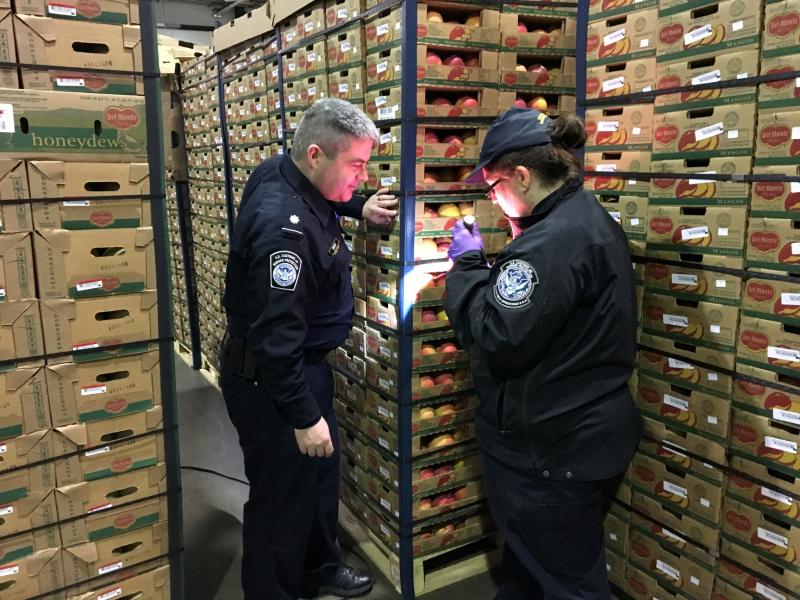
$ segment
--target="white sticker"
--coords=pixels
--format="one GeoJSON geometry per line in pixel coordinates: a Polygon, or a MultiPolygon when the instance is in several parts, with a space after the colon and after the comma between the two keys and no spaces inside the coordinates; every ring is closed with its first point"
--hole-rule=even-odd
{"type": "Polygon", "coordinates": [[[74,201],[65,201],[61,204],[66,207],[83,207],[90,206],[91,202],[88,200],[78,200],[74,201]]]}
{"type": "Polygon", "coordinates": [[[691,85],[699,85],[717,82],[721,80],[721,74],[720,70],[714,70],[709,72],[699,75],[691,79],[691,85]]]}
{"type": "Polygon", "coordinates": [[[391,418],[391,413],[386,408],[382,406],[378,406],[377,411],[379,415],[385,418],[391,418]]]}
{"type": "Polygon", "coordinates": [[[4,288],[0,288],[0,300],[1,300],[5,299],[6,295],[6,291],[4,288]]]}
{"type": "Polygon", "coordinates": [[[720,135],[724,130],[724,124],[721,122],[702,128],[695,131],[695,141],[701,141],[713,137],[720,135]]]}
{"type": "Polygon", "coordinates": [[[726,280],[722,279],[717,279],[715,282],[715,286],[718,288],[726,288],[727,284],[726,280]]]}
{"type": "Polygon", "coordinates": [[[345,93],[349,92],[349,84],[347,83],[340,83],[338,87],[339,91],[339,93],[345,93]]]}
{"type": "Polygon", "coordinates": [[[390,449],[390,446],[387,440],[381,437],[378,438],[379,445],[380,445],[386,449],[390,449]]]}
{"type": "Polygon", "coordinates": [[[641,135],[642,131],[643,130],[639,127],[633,127],[632,129],[632,133],[634,136],[638,136],[641,135]]]}
{"type": "Polygon", "coordinates": [[[618,536],[614,533],[609,533],[609,538],[613,541],[618,541],[618,536]]]}
{"type": "Polygon", "coordinates": [[[6,506],[8,507],[4,507],[0,508],[0,516],[5,516],[11,514],[13,514],[14,510],[12,506],[6,506]]]}
{"type": "Polygon", "coordinates": [[[800,362],[800,350],[789,348],[778,347],[772,346],[768,346],[768,357],[778,360],[782,360],[792,362],[800,362]]]}
{"type": "Polygon", "coordinates": [[[0,569],[0,577],[4,577],[11,576],[18,574],[20,570],[17,564],[12,566],[0,569]]]}
{"type": "Polygon", "coordinates": [[[645,38],[647,39],[644,39],[640,40],[640,48],[645,48],[649,47],[649,39],[645,38]]]}
{"type": "Polygon", "coordinates": [[[705,38],[712,35],[713,29],[711,25],[707,24],[684,35],[684,41],[685,45],[689,45],[705,38]]]}
{"type": "Polygon", "coordinates": [[[682,327],[686,328],[689,324],[688,318],[683,316],[675,315],[665,314],[661,317],[664,324],[673,326],[682,327]]]}
{"type": "Polygon", "coordinates": [[[686,499],[688,496],[688,491],[684,488],[677,485],[673,484],[668,481],[663,481],[663,488],[670,493],[686,499]]]}
{"type": "Polygon", "coordinates": [[[793,255],[800,255],[800,242],[795,242],[791,244],[791,251],[793,255]]]}
{"type": "Polygon", "coordinates": [[[727,135],[728,139],[738,139],[739,135],[739,131],[737,130],[731,130],[727,132],[727,135]]]}
{"type": "Polygon", "coordinates": [[[786,495],[766,487],[762,486],[761,489],[761,493],[762,495],[782,504],[789,506],[793,506],[793,499],[786,495]]]}
{"type": "Polygon", "coordinates": [[[797,454],[797,443],[769,436],[765,436],[764,441],[765,446],[771,449],[778,450],[784,452],[788,452],[792,454],[797,454]]]}
{"type": "Polygon", "coordinates": [[[695,227],[681,230],[681,237],[682,241],[704,238],[709,236],[710,234],[709,228],[706,226],[695,227]]]}
{"type": "Polygon", "coordinates": [[[316,62],[317,58],[317,56],[315,52],[311,52],[307,54],[307,56],[306,61],[310,63],[311,62],[316,62]]]}
{"type": "Polygon", "coordinates": [[[389,501],[382,497],[380,499],[380,504],[387,510],[391,510],[391,505],[389,501]]]}
{"type": "Polygon", "coordinates": [[[738,73],[736,77],[737,80],[743,79],[747,79],[749,75],[748,73],[738,73]]]}
{"type": "Polygon", "coordinates": [[[287,98],[287,101],[290,103],[294,103],[296,100],[296,94],[289,94],[287,98]]]}
{"type": "Polygon", "coordinates": [[[761,583],[762,582],[756,582],[756,592],[760,594],[769,600],[787,600],[786,596],[761,583]]]}
{"type": "Polygon", "coordinates": [[[662,535],[671,540],[683,544],[687,543],[685,539],[673,533],[667,529],[663,528],[661,530],[662,535]]]}
{"type": "Polygon", "coordinates": [[[89,342],[85,343],[79,344],[73,346],[73,351],[78,351],[91,349],[95,349],[100,347],[99,343],[95,342],[89,342]]]}
{"type": "Polygon", "coordinates": [[[344,19],[348,18],[348,12],[347,8],[341,8],[337,10],[337,18],[340,19],[344,19]]]}
{"type": "Polygon", "coordinates": [[[608,46],[617,42],[625,38],[626,34],[626,28],[622,28],[618,30],[604,36],[603,41],[603,46],[608,46]]]}
{"type": "Polygon", "coordinates": [[[721,332],[721,327],[718,325],[714,324],[710,325],[710,332],[714,334],[720,334],[721,332]]]}
{"type": "Polygon", "coordinates": [[[381,177],[380,179],[380,183],[382,187],[385,187],[390,186],[396,182],[396,177],[392,176],[389,176],[385,177],[381,177]]]}
{"type": "Polygon", "coordinates": [[[640,225],[640,219],[638,218],[631,218],[630,221],[630,225],[632,226],[636,226],[640,225]]]}
{"type": "Polygon", "coordinates": [[[788,539],[785,537],[764,528],[758,526],[757,531],[758,537],[768,542],[786,549],[788,548],[788,539]]]}
{"type": "Polygon", "coordinates": [[[97,600],[110,600],[122,594],[122,589],[121,587],[109,591],[97,596],[97,600]]]}
{"type": "Polygon", "coordinates": [[[708,375],[708,380],[711,381],[718,381],[718,374],[714,372],[709,372],[708,375]]]}
{"type": "Polygon", "coordinates": [[[669,358],[668,363],[669,367],[675,369],[694,370],[694,366],[686,362],[673,358],[669,358]]]}
{"type": "Polygon", "coordinates": [[[389,479],[390,479],[390,472],[385,467],[381,466],[379,466],[379,472],[384,478],[389,479]]]}
{"type": "Polygon", "coordinates": [[[383,61],[379,63],[378,63],[376,67],[376,71],[378,75],[388,70],[388,61],[383,61]]]}
{"type": "Polygon", "coordinates": [[[609,213],[615,221],[620,222],[621,222],[621,213],[618,211],[610,211],[609,213]]]}
{"type": "MultiPolygon", "coordinates": [[[[382,312],[380,312],[376,314],[378,322],[385,325],[386,324],[390,321],[388,313],[382,312]]],[[[382,387],[387,387],[384,382],[387,380],[381,380],[382,384],[382,387]]]]}
{"type": "Polygon", "coordinates": [[[598,124],[598,132],[617,132],[619,129],[619,121],[599,121],[598,124]]]}
{"type": "Polygon", "coordinates": [[[598,172],[614,172],[618,169],[617,168],[616,164],[601,164],[596,166],[595,170],[598,172]]]}
{"type": "Polygon", "coordinates": [[[107,392],[107,385],[98,385],[96,386],[86,386],[81,388],[80,392],[82,396],[94,395],[99,394],[103,394],[107,392]]]}
{"type": "Polygon", "coordinates": [[[118,562],[101,567],[97,570],[99,575],[104,575],[118,570],[123,567],[123,562],[118,562]]]}
{"type": "MultiPolygon", "coordinates": [[[[385,389],[389,390],[392,386],[393,382],[390,380],[382,378],[378,379],[379,386],[385,389]]],[[[387,322],[388,320],[388,314],[386,320],[387,322]]]]}
{"type": "Polygon", "coordinates": [[[7,445],[3,444],[4,445],[0,445],[0,454],[3,454],[7,452],[7,445]]]}
{"type": "Polygon", "coordinates": [[[701,497],[700,502],[703,507],[709,508],[711,507],[711,503],[708,499],[704,498],[702,498],[701,497]]]}
{"type": "Polygon", "coordinates": [[[607,80],[602,83],[602,88],[604,92],[608,92],[622,87],[624,86],[625,78],[626,77],[622,76],[607,80]]]}
{"type": "Polygon", "coordinates": [[[676,273],[671,275],[671,280],[672,284],[683,285],[687,285],[696,286],[698,282],[698,278],[696,275],[686,274],[680,274],[676,273]]]}
{"type": "Polygon", "coordinates": [[[389,537],[390,535],[390,531],[388,527],[382,523],[380,523],[380,529],[384,536],[389,537]]]}
{"type": "Polygon", "coordinates": [[[657,559],[656,564],[656,568],[660,571],[664,573],[673,579],[678,580],[680,579],[680,571],[662,561],[657,559]]]}
{"type": "Polygon", "coordinates": [[[313,96],[316,95],[316,87],[310,87],[308,90],[308,94],[309,96],[313,96]]]}
{"type": "Polygon", "coordinates": [[[343,52],[347,52],[351,50],[352,49],[352,45],[349,40],[344,40],[340,45],[340,50],[343,52]]]}
{"type": "Polygon", "coordinates": [[[664,394],[663,399],[663,403],[683,411],[689,411],[689,402],[685,400],[678,398],[668,394],[664,394]]]}
{"type": "Polygon", "coordinates": [[[378,36],[387,34],[390,30],[390,25],[387,23],[382,23],[376,27],[376,33],[378,36]]]}
{"type": "Polygon", "coordinates": [[[796,126],[792,128],[791,138],[794,140],[800,139],[800,126],[796,126]]]}
{"type": "Polygon", "coordinates": [[[15,133],[14,112],[13,105],[8,103],[0,103],[0,133],[15,133]]]}
{"type": "Polygon", "coordinates": [[[642,89],[642,92],[647,93],[652,91],[652,87],[651,86],[647,86],[642,89]]]}
{"type": "Polygon", "coordinates": [[[390,141],[392,140],[392,134],[390,133],[385,133],[380,136],[380,142],[381,144],[385,144],[390,141]]]}
{"type": "Polygon", "coordinates": [[[716,425],[718,424],[718,419],[716,416],[710,415],[708,416],[707,417],[707,421],[709,424],[716,425]]]}
{"type": "Polygon", "coordinates": [[[289,72],[293,72],[297,69],[297,65],[295,63],[291,62],[290,62],[288,63],[287,64],[288,70],[289,72]]]}
{"type": "Polygon", "coordinates": [[[98,455],[107,453],[111,451],[111,447],[110,446],[106,446],[104,447],[92,450],[85,452],[85,456],[88,457],[92,457],[98,455]]]}
{"type": "Polygon", "coordinates": [[[88,510],[87,513],[93,513],[105,510],[113,507],[113,503],[108,503],[106,504],[105,504],[93,507],[88,510]]]}
{"type": "Polygon", "coordinates": [[[386,256],[392,256],[393,254],[393,249],[392,247],[382,246],[380,250],[381,255],[386,256]]]}
{"type": "Polygon", "coordinates": [[[690,582],[692,585],[699,586],[701,582],[700,579],[695,576],[691,575],[693,576],[690,576],[690,582]]]}
{"type": "Polygon", "coordinates": [[[800,425],[800,413],[778,409],[773,409],[773,419],[789,423],[796,425],[800,425]]]}
{"type": "Polygon", "coordinates": [[[788,306],[800,306],[800,293],[781,293],[781,304],[788,306]]]}
{"type": "Polygon", "coordinates": [[[688,458],[688,455],[685,453],[686,449],[679,446],[671,442],[665,442],[662,446],[664,449],[676,455],[684,458],[688,458]],[[679,451],[677,448],[679,448],[684,451],[679,451]]]}
{"type": "Polygon", "coordinates": [[[56,81],[57,85],[61,87],[85,87],[85,80],[82,78],[58,78],[57,76],[56,81]]]}
{"type": "Polygon", "coordinates": [[[314,30],[315,26],[313,21],[312,21],[305,23],[304,30],[307,34],[308,33],[314,30]]]}
{"type": "Polygon", "coordinates": [[[800,77],[796,78],[796,87],[799,88],[800,88],[800,77]]]}
{"type": "Polygon", "coordinates": [[[394,119],[397,108],[396,106],[392,107],[380,108],[378,111],[378,116],[380,120],[394,119]]]}
{"type": "Polygon", "coordinates": [[[732,30],[733,32],[737,32],[743,29],[744,25],[744,21],[740,20],[732,23],[732,30]]]}
{"type": "Polygon", "coordinates": [[[48,13],[54,15],[73,17],[77,17],[77,10],[76,6],[72,6],[65,4],[48,3],[48,13]]]}
{"type": "Polygon", "coordinates": [[[727,228],[718,228],[718,236],[723,237],[727,237],[729,234],[729,229],[727,228]]]}

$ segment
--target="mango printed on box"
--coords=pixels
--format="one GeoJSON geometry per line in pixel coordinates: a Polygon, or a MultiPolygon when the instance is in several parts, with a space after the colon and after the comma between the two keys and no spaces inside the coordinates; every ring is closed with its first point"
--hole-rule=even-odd
{"type": "Polygon", "coordinates": [[[716,180],[702,177],[705,175],[742,175],[750,172],[752,159],[748,156],[740,157],[716,157],[704,159],[680,159],[662,160],[652,163],[651,173],[685,173],[689,176],[682,179],[653,177],[650,181],[650,197],[652,205],[747,205],[750,197],[750,184],[745,182],[716,180]]]}
{"type": "Polygon", "coordinates": [[[650,206],[648,213],[648,229],[647,238],[648,246],[655,250],[734,256],[743,256],[746,236],[746,207],[713,207],[650,206]]]}
{"type": "Polygon", "coordinates": [[[585,127],[587,135],[586,148],[594,150],[649,150],[651,146],[652,132],[653,109],[652,105],[642,104],[638,105],[599,108],[587,110],[585,118],[585,127]]]}
{"type": "Polygon", "coordinates": [[[586,98],[590,99],[623,96],[628,94],[652,91],[655,87],[656,73],[656,57],[648,57],[640,59],[602,65],[586,68],[586,98]]]}
{"type": "Polygon", "coordinates": [[[591,66],[646,57],[655,55],[656,45],[656,28],[658,21],[658,12],[656,8],[649,8],[593,22],[589,24],[587,32],[587,64],[591,66]]]}
{"type": "Polygon", "coordinates": [[[792,75],[797,69],[794,55],[790,56],[762,57],[760,75],[777,76],[784,74],[785,78],[760,84],[758,98],[759,108],[783,108],[791,110],[800,106],[800,78],[792,75]]]}
{"type": "Polygon", "coordinates": [[[756,142],[755,165],[796,165],[800,160],[800,111],[788,108],[781,110],[767,110],[759,112],[756,142]]]}
{"type": "Polygon", "coordinates": [[[792,220],[784,219],[753,217],[749,218],[746,260],[748,267],[759,267],[781,271],[800,272],[800,229],[795,228],[792,220]]]}
{"type": "MultiPolygon", "coordinates": [[[[751,216],[760,217],[795,218],[800,217],[800,179],[796,181],[755,181],[752,185],[751,216]]],[[[778,165],[776,166],[757,166],[753,168],[753,174],[793,176],[800,178],[800,165],[778,165]]]]}

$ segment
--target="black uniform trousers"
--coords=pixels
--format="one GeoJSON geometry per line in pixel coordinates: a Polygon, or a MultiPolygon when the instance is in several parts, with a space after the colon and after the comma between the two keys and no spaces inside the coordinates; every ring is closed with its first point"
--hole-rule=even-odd
{"type": "Polygon", "coordinates": [[[483,451],[482,456],[485,485],[494,519],[505,539],[502,585],[495,600],[609,600],[610,596],[604,549],[603,519],[607,510],[606,493],[614,492],[622,477],[592,482],[567,480],[557,481],[535,476],[527,469],[509,466],[483,451]]]}
{"type": "Polygon", "coordinates": [[[255,383],[225,372],[223,359],[220,382],[230,417],[237,430],[244,457],[245,472],[250,485],[249,497],[244,506],[243,537],[242,584],[246,600],[294,600],[302,594],[314,595],[315,575],[322,567],[341,564],[341,554],[337,535],[340,462],[339,438],[333,404],[333,372],[321,353],[309,353],[304,360],[304,372],[310,389],[329,427],[335,450],[331,458],[311,458],[300,453],[292,427],[279,413],[267,396],[269,382],[255,383]]]}

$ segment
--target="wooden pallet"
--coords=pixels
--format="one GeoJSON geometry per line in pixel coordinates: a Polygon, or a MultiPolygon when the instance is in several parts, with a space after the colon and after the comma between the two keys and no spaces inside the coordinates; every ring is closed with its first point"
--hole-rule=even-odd
{"type": "MultiPolygon", "coordinates": [[[[414,584],[413,597],[434,591],[487,571],[500,564],[502,553],[502,545],[499,535],[495,534],[475,542],[466,544],[457,548],[449,548],[441,552],[413,559],[413,578],[414,584]],[[474,546],[474,551],[468,551],[474,546]]],[[[392,552],[373,534],[367,530],[344,503],[340,503],[339,522],[347,537],[393,585],[399,594],[403,594],[400,578],[400,566],[398,556],[392,552]]],[[[412,597],[406,592],[404,598],[412,597]]]]}
{"type": "MultiPolygon", "coordinates": [[[[219,374],[216,367],[206,356],[201,354],[201,367],[198,372],[215,388],[219,389],[219,374]]],[[[174,341],[174,354],[187,365],[193,369],[193,361],[191,351],[179,342],[174,341]]]]}

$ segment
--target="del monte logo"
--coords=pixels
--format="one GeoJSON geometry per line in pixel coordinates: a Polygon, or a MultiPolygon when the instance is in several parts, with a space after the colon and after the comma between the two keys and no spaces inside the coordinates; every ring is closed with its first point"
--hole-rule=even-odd
{"type": "Polygon", "coordinates": [[[108,124],[117,129],[123,131],[134,127],[139,124],[140,120],[139,114],[133,108],[125,107],[108,107],[104,114],[104,119],[108,124]]]}

